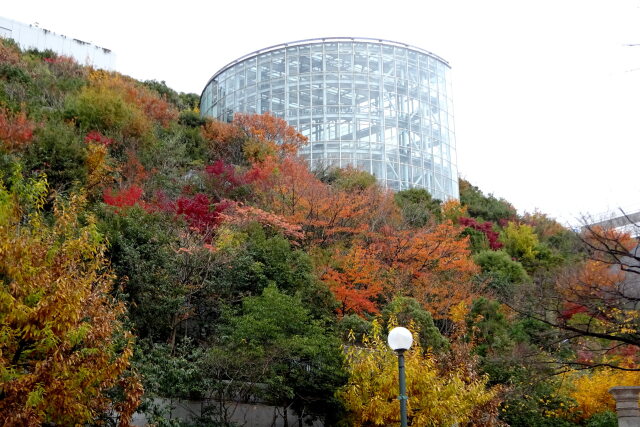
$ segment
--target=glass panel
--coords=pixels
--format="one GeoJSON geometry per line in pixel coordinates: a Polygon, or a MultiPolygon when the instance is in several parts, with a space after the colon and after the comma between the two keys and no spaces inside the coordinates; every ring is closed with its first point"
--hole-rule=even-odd
{"type": "Polygon", "coordinates": [[[383,74],[386,76],[394,76],[395,74],[395,65],[393,59],[393,57],[389,56],[384,56],[384,54],[382,58],[383,62],[383,74]]]}
{"type": "Polygon", "coordinates": [[[398,169],[400,180],[401,180],[400,185],[400,189],[402,189],[407,188],[410,180],[410,166],[405,164],[400,164],[399,167],[399,171],[398,169]]]}
{"type": "MultiPolygon", "coordinates": [[[[351,120],[347,119],[348,120],[341,120],[339,126],[339,135],[341,140],[353,140],[353,123],[351,120]]],[[[353,149],[352,145],[350,148],[353,149]]]]}
{"type": "Polygon", "coordinates": [[[355,102],[356,106],[360,106],[362,107],[364,106],[368,107],[369,99],[369,90],[367,89],[361,89],[357,88],[355,94],[355,102]]]}
{"type": "Polygon", "coordinates": [[[327,101],[327,105],[338,105],[338,88],[337,84],[333,84],[327,83],[326,91],[327,101]]]}
{"type": "Polygon", "coordinates": [[[272,78],[279,78],[284,77],[285,69],[285,63],[284,54],[282,50],[277,53],[272,53],[272,63],[271,68],[272,66],[271,74],[272,78]]]}
{"type": "Polygon", "coordinates": [[[260,112],[261,114],[270,111],[270,96],[269,92],[264,92],[260,94],[260,112]]]}
{"type": "Polygon", "coordinates": [[[300,90],[299,95],[300,104],[302,108],[309,108],[311,105],[311,99],[310,92],[308,91],[301,91],[300,90]]]}
{"type": "Polygon", "coordinates": [[[396,59],[396,74],[398,78],[405,79],[407,78],[407,65],[406,61],[402,60],[396,59]]]}
{"type": "Polygon", "coordinates": [[[402,79],[398,79],[397,82],[397,90],[398,94],[406,95],[407,93],[407,87],[408,85],[407,80],[402,79]]]}
{"type": "Polygon", "coordinates": [[[340,71],[348,72],[352,72],[353,70],[353,55],[351,54],[340,54],[339,57],[340,71]]]}
{"type": "Polygon", "coordinates": [[[311,85],[312,89],[312,105],[315,106],[323,106],[324,104],[324,93],[323,84],[321,83],[315,83],[311,85]]]}
{"type": "MultiPolygon", "coordinates": [[[[402,147],[409,147],[409,131],[405,129],[400,129],[399,132],[399,145],[402,147]]],[[[405,158],[404,162],[407,163],[409,162],[408,158],[405,158]]],[[[401,157],[401,161],[403,161],[402,159],[401,157]]]]}
{"type": "Polygon", "coordinates": [[[357,133],[356,137],[358,141],[370,142],[370,133],[371,125],[369,121],[365,119],[358,119],[357,122],[357,133]]]}
{"type": "MultiPolygon", "coordinates": [[[[398,164],[396,163],[391,163],[387,160],[386,169],[387,185],[391,187],[393,181],[389,181],[392,180],[396,180],[399,178],[398,169],[398,164]]],[[[398,185],[397,181],[395,185],[398,185]]]]}
{"type": "Polygon", "coordinates": [[[356,159],[356,168],[363,171],[370,172],[371,168],[371,162],[370,160],[356,159]]]}
{"type": "Polygon", "coordinates": [[[332,43],[324,43],[325,51],[337,52],[338,48],[338,44],[334,42],[330,42],[332,43]]]}
{"type": "Polygon", "coordinates": [[[380,57],[378,56],[370,56],[369,59],[369,69],[370,73],[379,74],[380,72],[380,57]]]}
{"type": "Polygon", "coordinates": [[[397,128],[394,126],[385,126],[384,136],[384,140],[385,144],[390,145],[396,145],[396,147],[398,143],[397,136],[397,128]]]}
{"type": "Polygon", "coordinates": [[[338,56],[337,54],[330,52],[326,52],[325,55],[325,61],[326,71],[329,72],[339,72],[338,56]]]}
{"type": "Polygon", "coordinates": [[[257,77],[257,67],[254,63],[253,65],[247,67],[246,74],[246,82],[247,86],[249,85],[253,85],[256,83],[257,77]]]}
{"type": "Polygon", "coordinates": [[[299,58],[297,54],[297,49],[296,52],[293,52],[287,56],[288,72],[289,75],[294,75],[298,74],[299,64],[299,58]]]}
{"type": "Polygon", "coordinates": [[[326,122],[325,129],[325,137],[329,140],[334,140],[338,139],[338,128],[337,121],[335,120],[329,120],[326,122]]]}
{"type": "Polygon", "coordinates": [[[314,48],[314,51],[311,58],[312,62],[312,72],[320,72],[324,71],[323,68],[323,56],[322,51],[318,52],[317,53],[314,48]]]}
{"type": "Polygon", "coordinates": [[[310,119],[300,119],[299,130],[299,132],[308,138],[310,137],[311,133],[311,124],[310,119]]]}
{"type": "Polygon", "coordinates": [[[340,42],[339,45],[339,52],[342,53],[351,53],[353,50],[353,43],[351,42],[340,42]]]}
{"type": "Polygon", "coordinates": [[[383,94],[384,117],[395,118],[397,115],[397,100],[395,94],[384,91],[383,94]]]}
{"type": "Polygon", "coordinates": [[[284,111],[284,106],[285,102],[284,95],[284,88],[274,88],[272,91],[271,99],[272,103],[272,111],[284,111]]]}
{"type": "Polygon", "coordinates": [[[384,179],[385,177],[385,166],[383,162],[379,161],[372,161],[372,166],[371,173],[379,179],[384,179]]]}
{"type": "Polygon", "coordinates": [[[259,66],[259,80],[261,81],[265,81],[269,79],[270,75],[270,62],[261,62],[259,66]]]}
{"type": "MultiPolygon", "coordinates": [[[[322,119],[315,119],[313,120],[311,137],[312,141],[320,141],[324,139],[324,125],[322,119]]],[[[320,151],[324,151],[324,144],[314,144],[314,151],[317,148],[322,150],[320,151]]]]}
{"type": "Polygon", "coordinates": [[[341,86],[340,91],[340,97],[339,104],[343,106],[352,106],[354,101],[354,95],[353,90],[349,87],[345,88],[341,86]]]}
{"type": "Polygon", "coordinates": [[[309,73],[311,68],[310,61],[310,52],[309,47],[300,47],[299,50],[299,71],[301,74],[304,73],[309,73]]]}

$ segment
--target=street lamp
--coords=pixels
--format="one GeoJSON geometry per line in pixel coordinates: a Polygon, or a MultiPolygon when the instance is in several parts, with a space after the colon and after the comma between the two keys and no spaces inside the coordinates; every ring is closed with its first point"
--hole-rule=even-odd
{"type": "Polygon", "coordinates": [[[390,348],[396,352],[398,356],[399,380],[399,393],[401,424],[402,427],[407,427],[407,401],[405,377],[404,352],[411,347],[413,340],[411,332],[407,329],[403,327],[396,327],[389,332],[388,341],[390,348]]]}

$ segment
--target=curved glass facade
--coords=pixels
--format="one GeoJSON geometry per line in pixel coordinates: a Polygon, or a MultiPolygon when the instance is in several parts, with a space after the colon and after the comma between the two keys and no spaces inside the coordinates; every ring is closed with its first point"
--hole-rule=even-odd
{"type": "Polygon", "coordinates": [[[441,200],[459,197],[449,67],[446,61],[427,51],[395,42],[374,39],[326,38],[295,42],[271,47],[245,56],[229,64],[216,73],[207,84],[200,98],[201,114],[229,122],[235,113],[270,113],[285,120],[310,139],[308,144],[299,154],[309,161],[311,168],[331,166],[345,167],[350,165],[374,174],[381,183],[394,190],[424,188],[441,200]]]}

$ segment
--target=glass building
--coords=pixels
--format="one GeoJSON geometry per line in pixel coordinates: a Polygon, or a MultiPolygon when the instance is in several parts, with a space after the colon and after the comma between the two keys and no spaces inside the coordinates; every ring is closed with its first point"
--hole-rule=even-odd
{"type": "Polygon", "coordinates": [[[404,44],[385,40],[361,38],[325,38],[298,41],[269,47],[244,56],[230,63],[213,75],[203,91],[200,100],[201,115],[231,122],[234,113],[270,113],[285,120],[310,140],[300,153],[310,164],[311,168],[338,166],[343,167],[351,166],[373,173],[382,184],[391,189],[423,188],[440,200],[459,197],[449,66],[447,62],[433,53],[404,44]]]}

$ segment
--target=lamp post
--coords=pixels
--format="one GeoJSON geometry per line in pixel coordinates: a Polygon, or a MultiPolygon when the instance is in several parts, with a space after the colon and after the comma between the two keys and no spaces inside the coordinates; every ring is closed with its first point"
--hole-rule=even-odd
{"type": "Polygon", "coordinates": [[[399,394],[401,426],[406,427],[407,425],[407,401],[405,375],[404,356],[404,352],[411,347],[413,340],[411,332],[407,329],[403,327],[396,327],[389,332],[388,341],[390,348],[396,352],[398,356],[399,380],[399,394]]]}

